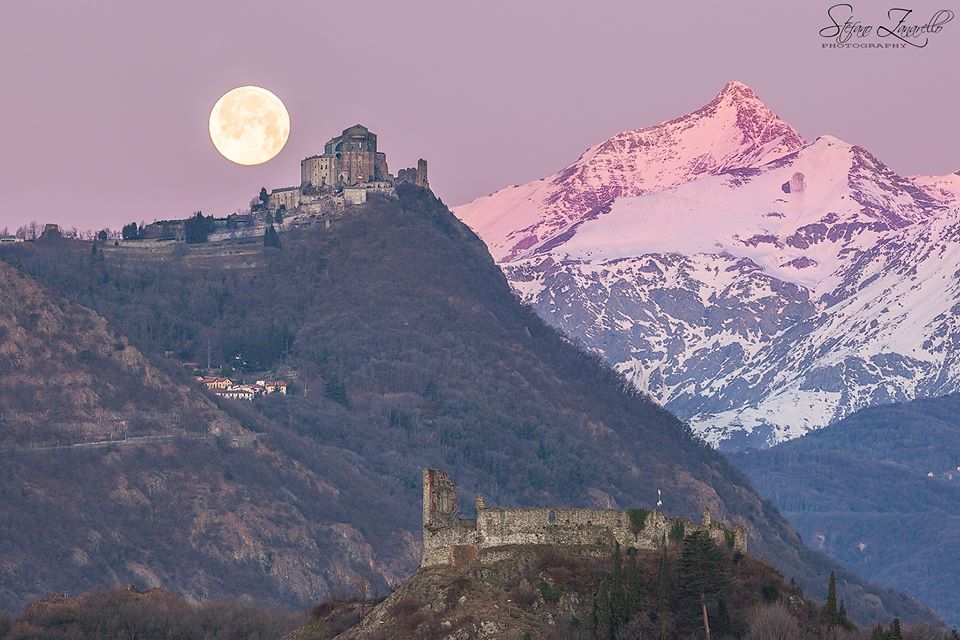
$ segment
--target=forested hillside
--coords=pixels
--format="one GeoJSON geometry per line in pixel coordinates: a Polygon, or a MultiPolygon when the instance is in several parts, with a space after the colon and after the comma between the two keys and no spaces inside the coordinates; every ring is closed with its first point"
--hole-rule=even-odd
{"type": "Polygon", "coordinates": [[[352,454],[297,435],[251,411],[227,415],[190,380],[182,381],[155,368],[127,339],[94,312],[52,294],[0,262],[0,610],[16,612],[30,600],[56,593],[133,583],[143,587],[161,586],[195,600],[231,595],[255,598],[264,605],[306,605],[336,590],[354,590],[359,583],[379,592],[399,582],[419,558],[415,539],[382,522],[381,513],[417,515],[417,506],[389,495],[376,472],[361,468],[352,454]]]}
{"type": "MultiPolygon", "coordinates": [[[[402,185],[399,201],[376,200],[332,227],[283,232],[281,246],[238,255],[236,247],[225,245],[218,260],[211,247],[185,248],[147,255],[119,247],[98,248],[55,240],[8,248],[0,257],[77,302],[97,310],[136,345],[174,372],[180,360],[204,361],[207,356],[242,376],[245,370],[285,367],[296,382],[291,395],[263,397],[250,405],[226,401],[222,407],[242,420],[263,420],[261,429],[286,434],[317,455],[336,455],[377,481],[364,496],[333,493],[339,508],[355,508],[335,520],[363,530],[375,572],[386,566],[413,570],[416,560],[399,541],[419,539],[420,469],[427,465],[450,471],[466,497],[476,490],[500,505],[653,506],[660,488],[668,513],[697,518],[705,506],[721,521],[744,520],[753,550],[813,592],[822,592],[832,563],[806,548],[776,511],[763,503],[724,458],[693,438],[684,424],[631,389],[619,376],[575,348],[514,298],[503,276],[479,239],[427,191],[402,185]]],[[[861,619],[931,615],[899,594],[866,588],[852,573],[841,574],[850,614],[861,619]]],[[[298,513],[326,521],[330,505],[297,503],[298,513]]],[[[353,483],[336,471],[323,476],[343,491],[353,483]]]]}
{"type": "Polygon", "coordinates": [[[895,585],[941,610],[954,624],[960,624],[960,598],[954,581],[960,566],[960,394],[872,408],[856,413],[826,429],[767,450],[746,452],[731,457],[764,496],[768,496],[798,529],[809,544],[824,551],[870,579],[884,585],[895,585]]]}

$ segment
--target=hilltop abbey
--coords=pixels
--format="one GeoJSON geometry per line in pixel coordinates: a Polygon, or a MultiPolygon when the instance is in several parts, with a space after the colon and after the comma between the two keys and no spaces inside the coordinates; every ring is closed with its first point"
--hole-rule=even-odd
{"type": "Polygon", "coordinates": [[[377,135],[361,124],[356,124],[330,140],[324,146],[324,153],[306,158],[301,162],[301,178],[299,186],[274,189],[269,195],[267,205],[272,212],[282,207],[286,211],[299,211],[305,213],[326,213],[329,209],[365,202],[368,191],[394,195],[394,181],[409,182],[429,189],[426,160],[420,159],[415,168],[401,169],[395,179],[389,172],[386,155],[377,149],[377,135]]]}
{"type": "Polygon", "coordinates": [[[451,478],[444,472],[433,469],[423,469],[423,552],[421,566],[452,565],[492,562],[509,556],[513,547],[520,545],[549,545],[560,546],[586,554],[607,555],[618,541],[623,550],[638,549],[653,550],[661,547],[678,532],[680,536],[697,531],[706,531],[715,542],[742,552],[746,551],[746,531],[739,527],[730,529],[712,520],[707,510],[700,525],[681,518],[667,518],[660,509],[642,513],[642,518],[631,518],[631,512],[606,509],[499,508],[488,507],[481,495],[476,498],[476,519],[462,519],[458,511],[456,488],[451,478]]]}
{"type": "MultiPolygon", "coordinates": [[[[350,206],[365,204],[369,193],[378,193],[388,197],[396,197],[395,184],[404,182],[428,189],[427,162],[421,158],[415,167],[400,170],[395,178],[389,172],[386,155],[377,148],[377,135],[361,124],[355,124],[327,142],[322,155],[315,155],[301,160],[300,185],[274,189],[267,194],[265,189],[251,204],[249,212],[239,211],[222,218],[210,218],[210,231],[207,237],[210,242],[262,236],[269,225],[282,222],[285,228],[323,224],[328,226],[350,206]]],[[[159,220],[137,229],[135,223],[132,237],[124,236],[124,246],[151,248],[169,241],[185,241],[185,220],[159,220]]]]}

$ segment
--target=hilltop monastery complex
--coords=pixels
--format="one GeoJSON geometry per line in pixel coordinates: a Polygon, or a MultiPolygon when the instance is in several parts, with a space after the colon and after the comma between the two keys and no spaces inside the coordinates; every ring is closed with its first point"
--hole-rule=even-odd
{"type": "MultiPolygon", "coordinates": [[[[265,202],[254,202],[249,212],[237,212],[222,218],[211,218],[212,226],[208,238],[210,242],[261,235],[274,221],[283,223],[286,227],[324,223],[329,226],[331,220],[350,206],[365,204],[369,193],[378,193],[388,197],[396,197],[395,183],[406,182],[428,189],[427,162],[421,158],[414,168],[400,169],[396,177],[389,173],[386,155],[378,150],[377,135],[361,124],[355,124],[327,142],[323,154],[311,156],[301,161],[300,185],[274,189],[267,196],[265,202]]],[[[185,239],[185,220],[159,220],[139,228],[136,238],[124,239],[125,246],[144,246],[143,241],[181,241],[185,239]]],[[[0,242],[7,242],[8,238],[0,238],[0,242]]]]}
{"type": "Polygon", "coordinates": [[[368,191],[394,195],[394,181],[409,182],[428,189],[427,162],[421,158],[415,168],[401,169],[395,179],[389,172],[385,153],[377,150],[377,135],[359,123],[343,131],[340,135],[329,140],[324,147],[324,153],[306,158],[301,162],[301,180],[298,186],[275,189],[270,193],[267,205],[273,213],[282,207],[285,211],[297,211],[303,213],[325,213],[332,207],[365,203],[368,191]]]}

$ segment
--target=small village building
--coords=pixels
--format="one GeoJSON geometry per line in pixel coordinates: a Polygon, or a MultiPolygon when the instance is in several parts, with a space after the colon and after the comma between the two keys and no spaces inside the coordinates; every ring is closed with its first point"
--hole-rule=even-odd
{"type": "Polygon", "coordinates": [[[252,401],[257,394],[256,390],[252,386],[246,385],[233,385],[227,388],[215,391],[218,396],[230,399],[252,401]]]}
{"type": "Polygon", "coordinates": [[[266,394],[279,393],[286,396],[287,390],[287,383],[282,380],[260,380],[256,382],[256,386],[262,390],[261,393],[266,394]]]}
{"type": "Polygon", "coordinates": [[[229,378],[225,377],[201,377],[197,379],[209,389],[214,390],[224,390],[234,385],[233,381],[229,378]]]}
{"type": "Polygon", "coordinates": [[[271,192],[268,198],[267,205],[270,211],[275,211],[282,206],[286,210],[290,210],[294,209],[300,205],[300,196],[301,194],[299,186],[290,187],[275,189],[271,192]]]}

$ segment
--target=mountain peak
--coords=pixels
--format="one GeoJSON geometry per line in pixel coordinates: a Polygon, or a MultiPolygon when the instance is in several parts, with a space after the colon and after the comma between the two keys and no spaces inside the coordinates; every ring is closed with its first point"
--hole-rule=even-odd
{"type": "Polygon", "coordinates": [[[818,136],[811,147],[828,146],[840,146],[846,148],[852,147],[852,145],[830,134],[823,134],[825,135],[818,136]]]}
{"type": "Polygon", "coordinates": [[[735,159],[742,166],[749,166],[756,158],[751,156],[751,151],[762,151],[763,155],[768,155],[778,147],[787,153],[798,150],[806,143],[796,130],[781,118],[748,86],[738,81],[729,81],[712,101],[696,111],[665,124],[680,123],[695,121],[704,129],[712,129],[711,134],[715,135],[724,131],[734,134],[730,142],[735,142],[745,154],[735,159]],[[770,142],[776,142],[775,149],[765,148],[770,142]]]}
{"type": "Polygon", "coordinates": [[[726,84],[718,95],[718,97],[726,95],[739,95],[747,97],[756,98],[757,96],[755,92],[747,85],[741,82],[733,80],[726,83],[726,84]]]}
{"type": "Polygon", "coordinates": [[[602,213],[618,198],[636,196],[686,183],[703,175],[715,174],[734,169],[760,166],[801,149],[806,144],[798,132],[764,104],[750,88],[733,80],[710,102],[691,113],[646,128],[624,131],[590,148],[574,163],[546,179],[506,189],[457,208],[456,213],[482,237],[498,262],[514,260],[569,230],[571,226],[602,213]]]}

